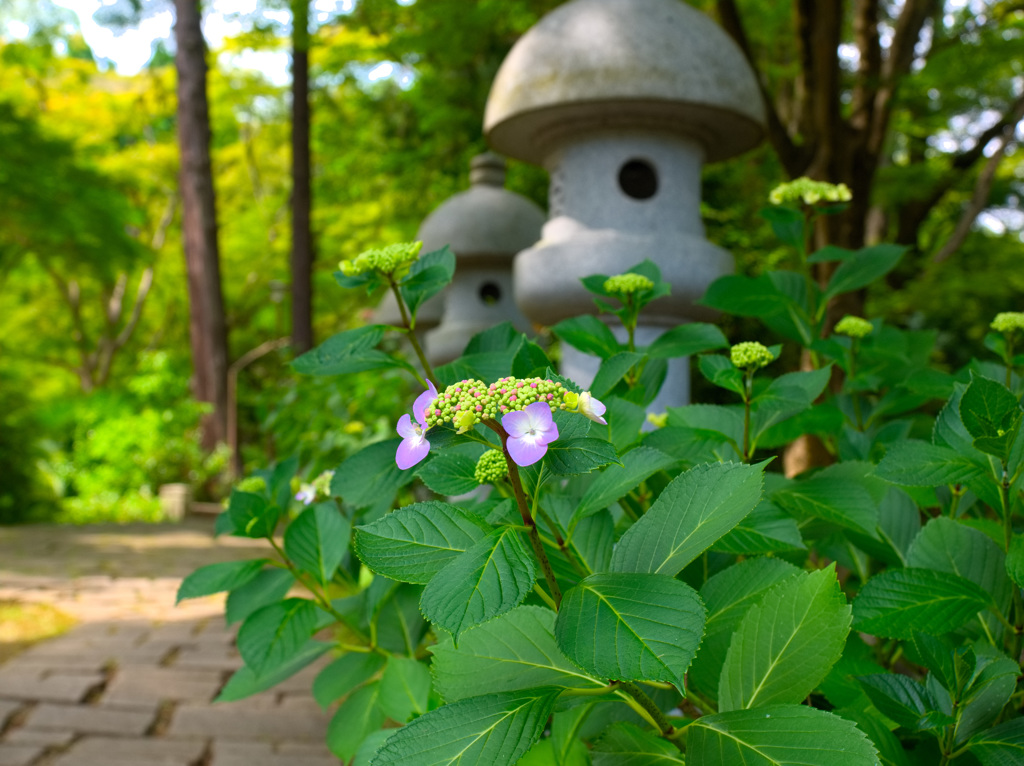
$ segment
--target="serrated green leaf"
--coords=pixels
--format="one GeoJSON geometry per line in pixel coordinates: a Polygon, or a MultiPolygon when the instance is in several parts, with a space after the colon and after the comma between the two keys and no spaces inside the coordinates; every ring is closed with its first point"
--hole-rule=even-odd
{"type": "Polygon", "coordinates": [[[932,635],[942,635],[958,628],[990,603],[990,597],[975,584],[959,576],[928,569],[903,569],[886,571],[873,577],[864,585],[853,603],[854,629],[882,637],[907,639],[912,637],[915,630],[932,635]]]}
{"type": "Polygon", "coordinates": [[[327,709],[332,703],[352,692],[355,688],[371,678],[383,667],[386,658],[376,653],[360,653],[344,654],[322,669],[313,682],[312,691],[314,699],[323,709],[327,709]]]}
{"type": "Polygon", "coordinates": [[[1007,552],[1005,562],[1005,567],[1007,574],[1014,583],[1019,587],[1024,588],[1024,534],[1013,534],[1009,551],[1007,552]]]}
{"type": "Polygon", "coordinates": [[[284,550],[289,559],[303,571],[313,576],[322,584],[329,583],[348,548],[351,531],[349,521],[342,515],[334,502],[325,502],[308,507],[287,527],[284,537],[284,550]]]}
{"type": "Polygon", "coordinates": [[[715,436],[731,443],[738,449],[743,439],[744,410],[742,405],[729,406],[713,405],[688,405],[683,407],[668,408],[668,426],[673,427],[683,427],[706,433],[704,437],[715,436]]]}
{"type": "Polygon", "coordinates": [[[842,527],[859,531],[872,537],[877,536],[878,508],[868,489],[854,477],[848,475],[842,463],[822,470],[810,478],[792,482],[769,495],[771,501],[798,518],[806,520],[819,519],[842,527]]]}
{"type": "Polygon", "coordinates": [[[766,592],[784,579],[796,575],[800,570],[788,562],[774,558],[752,558],[735,564],[712,576],[699,591],[708,611],[704,638],[688,675],[688,682],[717,701],[719,681],[732,636],[743,617],[752,606],[761,600],[766,592]]]}
{"type": "Polygon", "coordinates": [[[401,360],[375,348],[382,338],[386,329],[384,325],[370,325],[337,334],[325,341],[316,348],[301,355],[291,362],[292,369],[299,374],[323,376],[349,374],[373,370],[401,367],[408,368],[408,364],[401,360]]]}
{"type": "Polygon", "coordinates": [[[759,214],[770,223],[773,231],[780,241],[802,253],[806,250],[806,237],[805,233],[806,221],[802,211],[786,206],[775,206],[761,209],[759,214]]]}
{"type": "Polygon", "coordinates": [[[377,505],[384,498],[390,498],[403,486],[415,478],[415,472],[399,470],[395,462],[395,454],[401,439],[389,439],[371,444],[346,459],[335,471],[331,483],[331,495],[345,499],[347,503],[356,508],[363,508],[377,505]]]}
{"type": "Polygon", "coordinates": [[[335,756],[346,762],[352,758],[363,742],[371,733],[379,729],[386,719],[386,715],[379,704],[380,682],[373,682],[362,687],[349,696],[339,707],[328,725],[327,738],[327,746],[335,756]]]}
{"type": "Polygon", "coordinates": [[[1015,691],[1020,670],[1018,664],[1004,656],[980,658],[978,671],[961,702],[961,713],[956,729],[955,743],[960,744],[982,729],[992,724],[1001,713],[1015,691]]]}
{"type": "Polygon", "coordinates": [[[857,679],[871,701],[881,713],[896,723],[912,731],[917,731],[923,728],[930,728],[925,720],[925,715],[938,708],[938,704],[923,684],[907,676],[894,673],[884,673],[863,676],[857,679]]]}
{"type": "Polygon", "coordinates": [[[270,561],[266,559],[253,559],[218,563],[201,567],[187,576],[182,582],[177,593],[176,604],[187,599],[202,597],[235,589],[253,580],[270,561]]]}
{"type": "Polygon", "coordinates": [[[433,623],[450,632],[457,641],[462,632],[484,621],[508,611],[520,604],[532,588],[536,577],[536,563],[521,541],[516,530],[507,527],[494,530],[453,560],[433,577],[425,588],[420,602],[423,614],[433,623]]]}
{"type": "Polygon", "coordinates": [[[701,553],[742,520],[760,502],[763,464],[755,466],[735,463],[718,463],[698,466],[680,475],[667,486],[645,515],[630,527],[617,544],[612,559],[612,570],[618,572],[648,572],[674,576],[701,553]]]}
{"type": "Polygon", "coordinates": [[[717,326],[705,323],[694,322],[677,326],[665,332],[649,345],[646,351],[647,356],[653,359],[660,358],[673,358],[689,356],[709,351],[728,347],[728,340],[717,326]]]}
{"type": "Polygon", "coordinates": [[[763,553],[803,550],[805,546],[796,521],[772,503],[763,501],[736,526],[713,545],[713,550],[735,554],[752,555],[763,553]]]}
{"type": "Polygon", "coordinates": [[[295,583],[295,578],[288,570],[279,568],[269,568],[262,571],[251,581],[231,591],[227,597],[225,618],[228,625],[243,620],[258,609],[283,599],[295,583]]]}
{"type": "Polygon", "coordinates": [[[391,513],[368,525],[356,528],[354,548],[360,559],[374,572],[397,581],[425,584],[446,566],[484,537],[490,529],[483,521],[450,504],[438,501],[429,501],[408,506],[391,513]]]}
{"type": "Polygon", "coordinates": [[[916,440],[907,440],[889,445],[884,457],[877,467],[875,474],[886,481],[905,486],[924,486],[929,487],[967,483],[982,475],[982,469],[976,464],[953,449],[916,440]]]}
{"type": "Polygon", "coordinates": [[[704,627],[705,609],[695,591],[684,583],[667,575],[606,573],[590,575],[564,594],[555,626],[556,641],[564,654],[586,671],[605,678],[625,680],[668,681],[684,689],[684,676],[699,646],[704,627]]]}
{"type": "Polygon", "coordinates": [[[977,735],[969,741],[969,751],[981,762],[982,766],[1018,766],[1024,759],[1024,718],[1014,718],[977,735]]]}
{"type": "Polygon", "coordinates": [[[880,766],[911,766],[908,757],[899,740],[890,730],[888,721],[870,707],[859,708],[851,707],[846,707],[833,711],[837,715],[852,721],[868,736],[878,751],[880,766]]]}
{"type": "Polygon", "coordinates": [[[523,691],[491,694],[461,700],[429,712],[395,732],[378,751],[370,766],[494,766],[498,764],[513,764],[540,738],[561,688],[542,687],[523,691]]]}
{"type": "Polygon", "coordinates": [[[698,366],[701,373],[708,381],[715,385],[740,395],[744,394],[744,385],[743,373],[733,365],[730,359],[726,356],[711,354],[705,354],[698,357],[698,366]]]}
{"type": "Polygon", "coordinates": [[[214,701],[219,702],[237,701],[268,690],[295,675],[324,654],[331,648],[331,644],[326,642],[310,640],[296,654],[279,666],[269,668],[258,674],[250,667],[244,666],[236,671],[224,686],[214,701]]]}
{"type": "MultiPolygon", "coordinates": [[[[607,438],[620,453],[635,443],[641,436],[640,432],[646,419],[646,412],[642,406],[615,396],[604,399],[607,410],[605,416],[608,423],[607,438]]],[[[595,425],[594,430],[605,436],[595,425]]]]}
{"type": "Polygon", "coordinates": [[[594,744],[593,761],[594,766],[682,766],[685,762],[679,750],[664,739],[633,724],[621,721],[606,729],[594,744]]]}
{"type": "MultiPolygon", "coordinates": [[[[958,575],[971,581],[990,594],[996,607],[1005,613],[1009,608],[1012,595],[1012,586],[1005,570],[1005,553],[987,535],[949,518],[939,517],[929,521],[914,540],[908,552],[908,567],[936,570],[958,575]]],[[[991,630],[1000,630],[994,615],[986,616],[991,630]]]]}
{"type": "Polygon", "coordinates": [[[454,274],[456,263],[455,254],[446,246],[438,250],[421,255],[412,265],[408,274],[402,281],[400,288],[402,298],[413,317],[417,314],[419,307],[446,287],[451,281],[454,274]]]}
{"type": "Polygon", "coordinates": [[[839,585],[833,565],[828,568],[786,579],[767,592],[761,601],[746,612],[733,636],[722,670],[718,693],[720,712],[802,701],[821,682],[842,654],[851,621],[851,610],[839,585]]]}
{"type": "Polygon", "coordinates": [[[823,301],[828,301],[840,294],[860,289],[879,279],[895,267],[908,247],[891,244],[881,244],[860,249],[854,255],[843,260],[833,274],[822,295],[823,301]]]}
{"type": "Polygon", "coordinates": [[[853,722],[823,711],[799,705],[780,705],[775,707],[733,711],[700,717],[688,727],[687,754],[689,762],[703,766],[735,766],[742,764],[779,766],[878,766],[877,752],[872,744],[853,722]]]}
{"type": "Polygon", "coordinates": [[[245,663],[258,675],[283,664],[294,657],[306,643],[318,627],[321,614],[314,601],[302,598],[288,598],[283,601],[263,607],[249,616],[238,631],[237,648],[245,663]]]}
{"type": "Polygon", "coordinates": [[[450,451],[443,452],[432,459],[417,471],[417,475],[431,490],[440,495],[451,496],[461,495],[474,491],[480,485],[475,476],[476,460],[465,454],[450,451]]]}
{"type": "Polygon", "coordinates": [[[593,438],[561,439],[550,444],[544,459],[546,468],[556,475],[569,476],[588,473],[597,468],[616,462],[619,459],[614,447],[608,442],[602,439],[593,438]]]}
{"type": "Polygon", "coordinates": [[[972,379],[962,396],[959,407],[962,423],[973,439],[973,446],[984,453],[994,455],[1006,462],[1012,446],[1020,430],[1024,412],[1017,397],[1001,384],[987,378],[972,375],[972,379]]]}
{"type": "Polygon", "coordinates": [[[624,351],[618,353],[603,361],[591,385],[591,390],[594,396],[603,397],[623,378],[630,369],[644,359],[644,355],[639,353],[624,351]]]}
{"type": "Polygon", "coordinates": [[[831,374],[831,366],[826,366],[817,370],[784,374],[772,382],[765,391],[755,397],[751,404],[751,431],[752,443],[757,444],[760,436],[764,431],[789,418],[806,411],[821,394],[828,382],[831,374]]]}
{"type": "Polygon", "coordinates": [[[558,648],[554,636],[555,613],[549,609],[533,606],[520,606],[469,631],[459,641],[458,647],[447,637],[430,648],[434,656],[431,666],[437,690],[445,701],[450,702],[491,692],[507,692],[539,686],[555,686],[573,688],[599,688],[605,686],[606,681],[591,677],[570,662],[558,648]]]}
{"type": "Polygon", "coordinates": [[[391,597],[383,602],[377,617],[377,640],[380,647],[390,652],[411,655],[415,653],[429,626],[420,611],[419,604],[423,589],[420,585],[401,584],[391,597]]]}
{"type": "Polygon", "coordinates": [[[380,681],[379,704],[386,715],[394,721],[404,723],[415,715],[423,715],[427,710],[431,682],[430,671],[424,663],[412,658],[391,656],[380,681]]]}
{"type": "Polygon", "coordinates": [[[784,312],[790,300],[780,292],[766,275],[753,278],[740,275],[728,275],[715,280],[709,287],[699,304],[730,314],[741,316],[750,316],[765,317],[784,312]]]}
{"type": "Polygon", "coordinates": [[[236,489],[230,495],[228,510],[236,535],[252,538],[266,537],[273,534],[281,515],[281,509],[276,505],[269,503],[267,499],[261,495],[240,491],[236,489]]]}
{"type": "Polygon", "coordinates": [[[592,315],[583,315],[561,321],[551,328],[552,332],[564,342],[584,353],[607,359],[620,351],[620,345],[609,327],[597,317],[592,315]]]}
{"type": "Polygon", "coordinates": [[[649,447],[638,447],[622,455],[619,466],[611,466],[600,474],[588,488],[576,509],[570,522],[570,529],[580,520],[611,505],[658,471],[664,470],[676,462],[674,458],[649,447]]]}

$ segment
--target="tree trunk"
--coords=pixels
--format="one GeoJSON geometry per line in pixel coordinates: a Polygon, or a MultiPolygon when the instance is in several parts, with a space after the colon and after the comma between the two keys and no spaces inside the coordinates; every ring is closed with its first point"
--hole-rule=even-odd
{"type": "Polygon", "coordinates": [[[308,21],[308,0],[292,0],[293,19],[292,86],[292,250],[291,254],[292,342],[294,353],[301,353],[311,349],[314,343],[312,323],[312,284],[313,250],[310,220],[311,207],[310,152],[310,115],[308,85],[308,56],[309,44],[308,21]]]}
{"type": "Polygon", "coordinates": [[[203,445],[209,448],[225,439],[227,403],[227,334],[220,273],[215,202],[210,153],[210,129],[206,82],[206,50],[200,24],[199,0],[175,0],[176,12],[175,32],[177,48],[175,59],[177,74],[177,108],[183,236],[188,278],[190,332],[194,369],[193,389],[197,399],[212,404],[213,411],[204,424],[203,445]]]}

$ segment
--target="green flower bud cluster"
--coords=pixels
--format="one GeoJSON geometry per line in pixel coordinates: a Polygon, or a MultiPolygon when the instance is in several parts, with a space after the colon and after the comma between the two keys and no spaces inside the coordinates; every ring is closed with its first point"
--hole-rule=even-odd
{"type": "Polygon", "coordinates": [[[1006,334],[1016,331],[1024,330],[1024,312],[1000,312],[995,318],[990,326],[995,331],[1006,334]]]}
{"type": "Polygon", "coordinates": [[[505,478],[508,473],[508,466],[502,451],[492,449],[483,453],[477,462],[474,473],[475,478],[479,484],[484,484],[495,483],[505,478]]]}
{"type": "Polygon", "coordinates": [[[540,377],[519,379],[509,376],[488,385],[479,380],[467,379],[447,387],[426,408],[425,415],[427,428],[446,422],[452,422],[462,433],[484,420],[498,420],[505,412],[522,410],[530,404],[540,401],[548,403],[552,411],[563,407],[564,385],[540,377]]]}
{"type": "Polygon", "coordinates": [[[409,267],[417,260],[423,242],[394,244],[380,249],[373,249],[363,252],[354,259],[341,261],[339,268],[344,275],[350,277],[373,271],[387,277],[399,278],[409,271],[409,267]]]}
{"type": "Polygon", "coordinates": [[[654,288],[654,283],[648,278],[642,275],[634,273],[627,273],[613,276],[605,281],[603,287],[606,292],[614,294],[627,295],[648,290],[654,288]]]}
{"type": "Polygon", "coordinates": [[[793,181],[781,184],[771,191],[769,195],[769,201],[775,205],[802,200],[805,205],[813,205],[821,201],[830,202],[846,202],[852,200],[852,194],[849,188],[844,184],[832,184],[813,180],[806,177],[802,177],[793,181]]]}
{"type": "Polygon", "coordinates": [[[236,486],[239,491],[257,494],[267,490],[267,484],[264,478],[260,477],[248,477],[241,480],[236,486]]]}
{"type": "Polygon", "coordinates": [[[848,336],[852,338],[862,338],[872,333],[874,328],[872,324],[867,320],[853,315],[845,315],[835,326],[834,331],[835,333],[848,336]]]}
{"type": "Polygon", "coordinates": [[[312,486],[319,496],[330,497],[331,493],[331,484],[334,474],[333,470],[328,470],[323,472],[312,481],[312,486]]]}
{"type": "Polygon", "coordinates": [[[742,342],[730,347],[730,360],[736,368],[753,371],[765,366],[776,359],[771,351],[761,343],[755,342],[742,342]]]}

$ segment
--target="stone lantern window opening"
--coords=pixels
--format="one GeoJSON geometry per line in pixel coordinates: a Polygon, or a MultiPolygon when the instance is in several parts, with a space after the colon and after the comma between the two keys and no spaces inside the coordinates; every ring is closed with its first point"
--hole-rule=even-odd
{"type": "Polygon", "coordinates": [[[658,192],[658,176],[656,168],[652,162],[643,158],[633,158],[628,160],[620,167],[617,178],[620,190],[631,198],[637,200],[646,200],[651,198],[658,192]]]}
{"type": "Polygon", "coordinates": [[[482,303],[488,306],[493,306],[499,304],[502,298],[502,292],[500,287],[496,282],[490,281],[486,281],[479,286],[478,295],[482,303]]]}

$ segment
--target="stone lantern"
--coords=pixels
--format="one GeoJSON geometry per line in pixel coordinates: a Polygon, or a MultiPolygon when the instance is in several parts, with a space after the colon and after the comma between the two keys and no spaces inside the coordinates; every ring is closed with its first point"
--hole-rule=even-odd
{"type": "Polygon", "coordinates": [[[448,245],[456,256],[456,268],[453,280],[444,294],[444,309],[438,326],[426,334],[426,353],[432,364],[442,364],[457,358],[473,335],[503,321],[509,321],[520,331],[529,332],[532,326],[513,300],[512,263],[516,253],[537,240],[546,217],[537,205],[518,194],[505,189],[505,160],[487,152],[471,161],[470,188],[446,200],[423,221],[417,236],[426,252],[448,245]]]}
{"type": "MultiPolygon", "coordinates": [[[[548,326],[568,317],[597,310],[578,279],[594,273],[618,274],[646,258],[657,263],[673,294],[650,305],[642,317],[636,343],[647,344],[667,328],[692,320],[713,318],[710,312],[694,304],[714,279],[733,270],[732,255],[706,240],[700,213],[702,165],[742,153],[761,141],[765,121],[763,103],[755,76],[737,45],[713,20],[679,0],[574,0],[551,11],[516,43],[498,71],[489,96],[484,121],[485,136],[497,152],[545,167],[550,174],[550,213],[540,240],[517,256],[514,267],[515,299],[528,318],[548,326]]],[[[687,360],[674,360],[656,409],[689,401],[687,360]]],[[[563,356],[563,372],[586,385],[595,373],[598,362],[567,347],[563,356]]]]}

